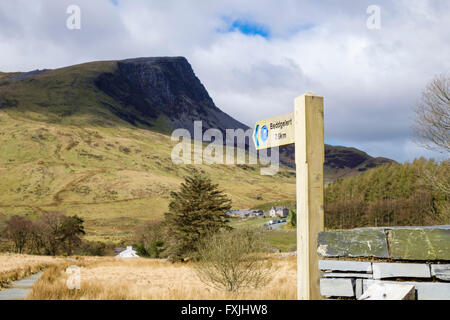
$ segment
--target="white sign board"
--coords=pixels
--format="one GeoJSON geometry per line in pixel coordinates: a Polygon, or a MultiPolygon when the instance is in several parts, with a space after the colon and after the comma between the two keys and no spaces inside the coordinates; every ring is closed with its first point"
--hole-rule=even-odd
{"type": "Polygon", "coordinates": [[[260,150],[295,143],[294,117],[294,113],[291,113],[283,115],[277,116],[269,119],[263,120],[256,122],[253,133],[253,138],[256,150],[260,150]]]}

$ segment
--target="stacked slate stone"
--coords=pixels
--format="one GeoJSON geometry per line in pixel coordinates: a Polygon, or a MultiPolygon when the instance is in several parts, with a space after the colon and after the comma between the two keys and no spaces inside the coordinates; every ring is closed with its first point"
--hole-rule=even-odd
{"type": "Polygon", "coordinates": [[[330,298],[343,298],[358,299],[374,283],[395,284],[401,283],[413,285],[415,289],[415,298],[421,300],[450,300],[450,226],[437,226],[435,227],[402,227],[380,228],[363,228],[340,231],[330,231],[320,233],[318,239],[318,254],[325,259],[319,261],[319,268],[321,272],[320,288],[322,296],[330,298]]]}

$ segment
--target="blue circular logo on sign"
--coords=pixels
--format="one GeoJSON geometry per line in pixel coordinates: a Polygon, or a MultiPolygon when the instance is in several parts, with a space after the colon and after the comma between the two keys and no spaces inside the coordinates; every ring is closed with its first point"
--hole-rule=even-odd
{"type": "Polygon", "coordinates": [[[268,128],[264,125],[261,130],[261,138],[263,142],[267,141],[268,137],[268,128]]]}

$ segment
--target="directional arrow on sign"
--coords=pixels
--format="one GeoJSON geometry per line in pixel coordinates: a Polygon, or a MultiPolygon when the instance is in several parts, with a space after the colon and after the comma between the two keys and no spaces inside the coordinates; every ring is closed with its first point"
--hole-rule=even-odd
{"type": "Polygon", "coordinates": [[[258,150],[259,144],[258,135],[259,125],[256,125],[255,128],[253,137],[254,139],[255,146],[258,150]]]}

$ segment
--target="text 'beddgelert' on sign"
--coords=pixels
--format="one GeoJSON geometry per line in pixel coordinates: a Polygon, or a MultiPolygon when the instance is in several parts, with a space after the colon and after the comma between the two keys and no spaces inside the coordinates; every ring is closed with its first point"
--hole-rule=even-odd
{"type": "Polygon", "coordinates": [[[254,143],[257,150],[265,149],[295,143],[294,118],[294,113],[290,113],[283,115],[277,116],[269,119],[263,120],[256,122],[254,129],[253,136],[254,143]]]}

